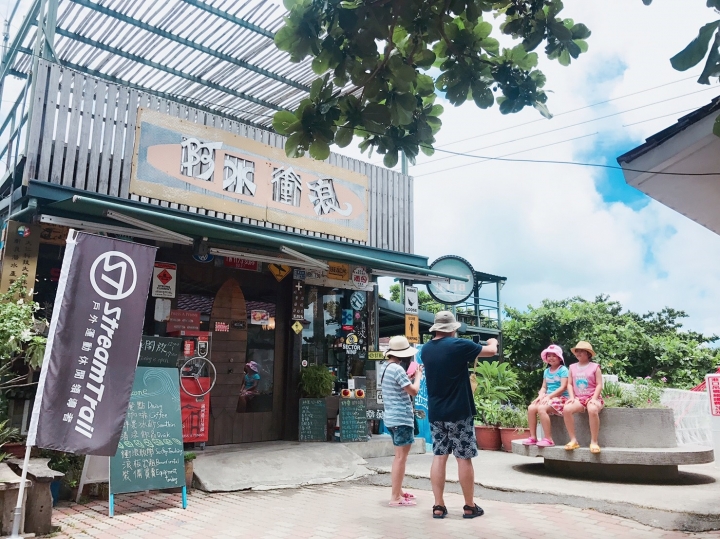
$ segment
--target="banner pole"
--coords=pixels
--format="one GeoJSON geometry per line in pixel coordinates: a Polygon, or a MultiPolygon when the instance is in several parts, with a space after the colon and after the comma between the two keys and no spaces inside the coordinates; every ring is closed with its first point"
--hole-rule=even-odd
{"type": "Polygon", "coordinates": [[[23,501],[25,490],[26,480],[31,450],[31,446],[27,444],[21,475],[21,479],[16,506],[14,510],[12,533],[9,537],[9,539],[22,539],[22,535],[19,535],[20,529],[20,523],[22,519],[23,511],[23,501]]]}

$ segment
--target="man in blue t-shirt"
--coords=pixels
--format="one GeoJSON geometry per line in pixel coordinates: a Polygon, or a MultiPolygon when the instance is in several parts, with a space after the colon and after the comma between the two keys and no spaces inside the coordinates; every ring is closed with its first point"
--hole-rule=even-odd
{"type": "Polygon", "coordinates": [[[433,518],[444,518],[447,513],[444,501],[444,489],[448,456],[452,452],[457,459],[459,479],[465,500],[463,518],[475,518],[485,513],[474,501],[474,469],[471,459],[478,455],[474,429],[473,418],[476,412],[467,368],[479,357],[491,357],[497,355],[498,343],[497,339],[489,339],[486,346],[482,346],[469,340],[456,338],[456,332],[460,325],[450,311],[440,311],[435,316],[434,324],[429,331],[435,333],[434,338],[423,346],[422,353],[428,396],[429,419],[432,433],[434,457],[431,470],[431,480],[435,501],[433,508],[433,518]]]}

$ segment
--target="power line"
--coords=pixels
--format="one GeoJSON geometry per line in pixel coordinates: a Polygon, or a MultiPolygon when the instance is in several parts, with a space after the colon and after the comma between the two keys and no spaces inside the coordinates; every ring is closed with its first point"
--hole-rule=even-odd
{"type": "MultiPolygon", "coordinates": [[[[603,116],[587,120],[566,126],[545,131],[531,135],[526,136],[467,151],[474,152],[516,142],[527,139],[583,125],[638,110],[663,103],[692,95],[710,90],[717,90],[716,86],[704,89],[674,97],[665,99],[603,116]]],[[[419,164],[415,165],[415,168],[451,158],[454,156],[448,156],[429,160],[419,164]]],[[[437,148],[442,148],[448,145],[444,145],[437,148]]]]}
{"type": "MultiPolygon", "coordinates": [[[[700,75],[694,75],[674,81],[614,98],[609,99],[559,113],[553,115],[554,118],[608,103],[637,95],[657,89],[696,78],[700,75]]],[[[438,147],[445,147],[469,140],[514,129],[538,122],[547,121],[547,118],[539,118],[529,122],[518,124],[508,127],[476,135],[445,144],[438,147]]]]}
{"type": "Polygon", "coordinates": [[[628,124],[623,124],[622,128],[623,127],[628,127],[640,124],[645,123],[659,119],[665,118],[669,116],[675,116],[679,114],[696,110],[696,108],[689,108],[691,109],[686,109],[667,114],[644,120],[628,124]]]}

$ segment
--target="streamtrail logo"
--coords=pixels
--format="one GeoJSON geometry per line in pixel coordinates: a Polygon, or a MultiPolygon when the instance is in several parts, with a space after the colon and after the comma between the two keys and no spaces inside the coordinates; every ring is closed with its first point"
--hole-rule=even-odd
{"type": "Polygon", "coordinates": [[[131,295],[137,284],[137,271],[134,261],[126,254],[119,251],[109,251],[97,257],[91,267],[90,274],[91,284],[96,293],[106,300],[115,301],[121,300],[131,295]]]}

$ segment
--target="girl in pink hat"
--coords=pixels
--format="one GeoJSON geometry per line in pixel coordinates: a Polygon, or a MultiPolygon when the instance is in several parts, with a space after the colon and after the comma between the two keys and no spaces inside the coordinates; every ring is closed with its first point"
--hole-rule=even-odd
{"type": "Polygon", "coordinates": [[[523,441],[523,445],[536,445],[540,447],[550,447],[555,445],[552,436],[550,414],[562,416],[564,406],[569,394],[567,390],[569,373],[564,364],[563,352],[560,346],[553,344],[541,352],[541,359],[549,366],[544,370],[543,383],[537,398],[528,406],[528,417],[530,433],[530,437],[523,441]],[[537,419],[539,414],[543,430],[544,438],[538,441],[537,436],[537,419]]]}

